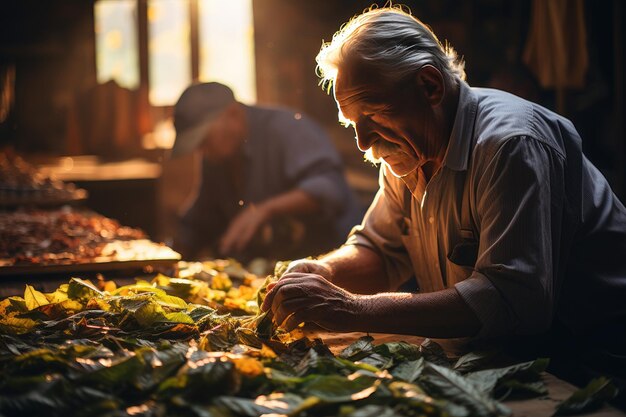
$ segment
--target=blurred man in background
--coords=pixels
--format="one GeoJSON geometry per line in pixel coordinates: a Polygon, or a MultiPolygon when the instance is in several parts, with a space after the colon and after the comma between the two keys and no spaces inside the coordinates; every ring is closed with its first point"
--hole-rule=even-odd
{"type": "Polygon", "coordinates": [[[190,204],[184,209],[174,241],[174,248],[182,253],[185,259],[196,259],[202,256],[221,257],[233,257],[246,262],[253,258],[286,259],[321,253],[337,247],[346,237],[351,227],[361,221],[362,212],[344,177],[341,158],[323,129],[303,114],[284,109],[244,105],[236,100],[231,89],[224,85],[214,82],[193,84],[184,91],[175,106],[174,115],[176,138],[172,151],[173,158],[194,151],[201,159],[201,176],[190,204]]]}

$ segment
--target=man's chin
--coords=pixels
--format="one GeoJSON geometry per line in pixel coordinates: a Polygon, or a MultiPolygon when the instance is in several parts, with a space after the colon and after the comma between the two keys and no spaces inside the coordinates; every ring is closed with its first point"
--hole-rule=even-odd
{"type": "Polygon", "coordinates": [[[383,161],[384,163],[393,175],[398,178],[406,177],[408,175],[412,173],[417,169],[417,165],[413,166],[404,164],[396,164],[392,165],[387,162],[383,161]]]}

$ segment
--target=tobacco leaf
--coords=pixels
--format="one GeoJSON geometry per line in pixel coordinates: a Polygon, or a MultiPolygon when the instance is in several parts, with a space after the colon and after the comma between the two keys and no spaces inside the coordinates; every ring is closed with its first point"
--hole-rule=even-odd
{"type": "Polygon", "coordinates": [[[422,373],[424,369],[425,363],[424,358],[420,358],[415,360],[401,362],[390,371],[391,375],[398,379],[408,382],[413,382],[417,380],[422,373]]]}
{"type": "MultiPolygon", "coordinates": [[[[46,415],[50,416],[77,415],[76,411],[88,407],[92,410],[98,409],[112,411],[119,407],[120,401],[111,394],[89,387],[75,386],[60,375],[48,375],[35,378],[30,378],[27,382],[29,389],[7,395],[4,386],[0,395],[0,409],[5,416],[25,416],[46,415]]],[[[8,384],[25,385],[25,381],[21,382],[8,380],[8,384]]]]}
{"type": "Polygon", "coordinates": [[[287,393],[276,393],[265,396],[265,395],[252,399],[229,396],[221,396],[216,398],[213,403],[216,408],[220,409],[224,409],[237,416],[256,417],[267,414],[280,415],[287,415],[302,405],[304,399],[298,395],[287,393]]]}
{"type": "Polygon", "coordinates": [[[427,338],[422,343],[419,347],[420,352],[426,361],[436,364],[441,366],[450,367],[450,360],[441,346],[432,340],[427,338]]]}
{"type": "Polygon", "coordinates": [[[373,394],[378,388],[381,382],[378,378],[374,378],[366,376],[362,376],[352,379],[339,375],[332,374],[328,375],[316,375],[302,385],[298,390],[303,394],[309,397],[314,397],[325,403],[336,403],[356,401],[367,398],[373,394]]]}
{"type": "Polygon", "coordinates": [[[606,401],[613,399],[617,394],[617,389],[610,380],[604,377],[600,377],[592,380],[583,388],[576,391],[569,397],[565,400],[557,405],[554,415],[573,415],[588,412],[597,409],[606,401]]]}
{"type": "Polygon", "coordinates": [[[373,337],[367,335],[361,337],[350,345],[345,348],[340,352],[338,356],[342,358],[354,361],[359,360],[367,356],[368,356],[374,352],[373,337]]]}
{"type": "Polygon", "coordinates": [[[428,392],[433,396],[437,395],[466,408],[471,415],[479,417],[502,416],[510,415],[511,413],[509,409],[491,398],[482,390],[477,387],[474,383],[455,371],[448,368],[431,363],[427,363],[420,379],[420,381],[428,388],[428,392]]]}
{"type": "Polygon", "coordinates": [[[95,297],[101,297],[105,294],[97,289],[94,285],[87,281],[83,280],[79,278],[74,277],[68,282],[67,294],[70,299],[77,300],[88,300],[95,297]]]}
{"type": "Polygon", "coordinates": [[[416,345],[404,342],[389,342],[378,345],[374,348],[374,351],[384,357],[393,358],[396,362],[411,360],[415,360],[421,357],[422,353],[420,347],[416,345]]]}
{"type": "Polygon", "coordinates": [[[32,310],[50,303],[44,294],[36,290],[30,285],[26,285],[24,293],[24,299],[26,306],[28,310],[32,310]]]}
{"type": "Polygon", "coordinates": [[[539,359],[501,368],[477,371],[466,374],[465,377],[484,393],[490,394],[495,391],[505,391],[506,395],[499,395],[501,399],[514,392],[518,392],[522,391],[531,394],[541,395],[546,393],[545,387],[541,389],[542,382],[540,378],[541,373],[548,367],[549,359],[545,358],[539,358],[539,359]]]}
{"type": "Polygon", "coordinates": [[[453,367],[454,370],[461,373],[466,373],[479,370],[480,368],[484,369],[485,365],[491,362],[499,355],[499,351],[495,350],[473,351],[468,353],[458,358],[453,367]]]}

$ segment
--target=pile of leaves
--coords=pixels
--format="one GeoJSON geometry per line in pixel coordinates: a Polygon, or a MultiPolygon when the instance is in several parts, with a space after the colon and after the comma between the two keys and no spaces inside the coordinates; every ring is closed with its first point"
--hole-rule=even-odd
{"type": "MultiPolygon", "coordinates": [[[[510,410],[499,401],[511,395],[537,396],[547,394],[541,375],[548,363],[543,359],[494,369],[480,370],[491,355],[473,352],[456,360],[449,359],[438,345],[427,340],[421,346],[402,342],[375,344],[370,336],[363,337],[335,356],[320,339],[312,340],[278,330],[269,315],[257,313],[270,277],[252,292],[239,286],[235,295],[229,276],[222,271],[203,278],[190,273],[185,279],[158,276],[151,282],[142,281],[118,288],[109,284],[100,288],[88,281],[74,278],[51,293],[44,294],[27,285],[23,297],[10,297],[0,302],[0,416],[193,416],[204,417],[311,416],[380,417],[403,416],[490,416],[510,415],[510,410]],[[223,291],[224,301],[232,295],[243,301],[226,313],[215,307],[218,297],[211,291],[223,291]]],[[[607,394],[607,384],[598,384],[593,391],[607,394]]]]}

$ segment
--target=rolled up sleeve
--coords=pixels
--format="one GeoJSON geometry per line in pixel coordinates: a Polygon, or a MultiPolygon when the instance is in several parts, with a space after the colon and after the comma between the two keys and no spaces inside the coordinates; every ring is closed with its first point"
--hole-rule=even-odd
{"type": "Polygon", "coordinates": [[[474,213],[480,233],[478,257],[473,275],[455,285],[456,290],[475,313],[482,323],[479,338],[488,338],[512,335],[537,334],[548,330],[554,313],[555,274],[561,259],[560,236],[564,195],[563,180],[564,157],[542,141],[525,136],[509,138],[490,158],[474,167],[472,185],[476,191],[474,213]]]}

